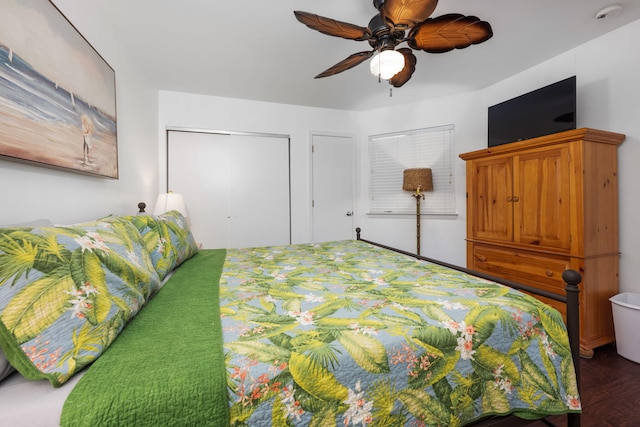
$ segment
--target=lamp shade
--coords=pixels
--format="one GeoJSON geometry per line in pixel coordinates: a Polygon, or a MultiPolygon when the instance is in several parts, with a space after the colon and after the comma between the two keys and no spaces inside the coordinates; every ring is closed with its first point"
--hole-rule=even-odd
{"type": "Polygon", "coordinates": [[[375,55],[370,62],[370,71],[375,76],[380,76],[380,78],[387,80],[391,78],[403,69],[405,64],[405,59],[403,53],[390,49],[388,50],[384,50],[375,55]]]}
{"type": "Polygon", "coordinates": [[[404,170],[403,177],[403,190],[408,191],[433,191],[432,170],[429,168],[413,168],[404,170]]]}
{"type": "Polygon", "coordinates": [[[166,212],[173,210],[178,210],[185,218],[189,217],[187,208],[182,195],[178,193],[168,192],[170,193],[162,193],[158,196],[155,207],[154,212],[155,215],[159,215],[166,212]]]}

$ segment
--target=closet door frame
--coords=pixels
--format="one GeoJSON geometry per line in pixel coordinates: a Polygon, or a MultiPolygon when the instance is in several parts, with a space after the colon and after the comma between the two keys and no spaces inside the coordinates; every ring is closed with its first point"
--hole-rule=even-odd
{"type": "MultiPolygon", "coordinates": [[[[272,138],[285,139],[287,146],[286,150],[287,152],[287,191],[288,195],[287,200],[288,230],[288,243],[290,244],[292,240],[292,221],[291,214],[292,210],[291,195],[291,142],[290,135],[253,132],[243,132],[235,131],[215,130],[199,128],[179,127],[166,127],[165,136],[165,192],[171,191],[170,184],[170,159],[169,155],[170,151],[170,132],[178,132],[197,133],[224,136],[240,136],[266,138],[272,138]]],[[[188,210],[188,201],[186,201],[187,205],[188,210]]]]}

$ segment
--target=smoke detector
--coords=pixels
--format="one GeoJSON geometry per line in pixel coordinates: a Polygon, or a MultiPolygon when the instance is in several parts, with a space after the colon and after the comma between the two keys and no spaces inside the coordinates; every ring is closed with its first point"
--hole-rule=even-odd
{"type": "Polygon", "coordinates": [[[615,17],[622,13],[623,7],[617,3],[613,5],[607,6],[599,10],[595,15],[595,19],[599,20],[604,19],[615,17]]]}

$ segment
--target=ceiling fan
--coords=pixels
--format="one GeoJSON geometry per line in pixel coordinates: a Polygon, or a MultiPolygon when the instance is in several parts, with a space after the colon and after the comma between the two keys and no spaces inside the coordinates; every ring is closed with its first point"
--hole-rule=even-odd
{"type": "Polygon", "coordinates": [[[414,73],[417,60],[411,49],[422,50],[429,53],[443,53],[481,43],[492,37],[493,33],[490,24],[474,16],[467,16],[459,14],[447,14],[434,18],[429,18],[437,6],[438,0],[373,0],[373,5],[380,12],[372,18],[367,27],[363,27],[310,13],[299,11],[293,11],[297,20],[312,29],[328,35],[358,41],[368,41],[373,50],[358,52],[341,61],[319,74],[315,78],[328,77],[352,68],[375,55],[371,63],[371,72],[382,79],[386,79],[395,87],[400,87],[406,83],[414,73]],[[407,41],[408,47],[396,49],[397,45],[407,41]]]}

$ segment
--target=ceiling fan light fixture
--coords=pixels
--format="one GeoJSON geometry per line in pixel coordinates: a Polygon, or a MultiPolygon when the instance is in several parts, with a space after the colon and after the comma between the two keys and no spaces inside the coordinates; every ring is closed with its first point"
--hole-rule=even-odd
{"type": "Polygon", "coordinates": [[[405,59],[403,53],[390,49],[388,50],[384,50],[376,54],[372,59],[370,63],[370,71],[375,76],[379,76],[381,79],[388,80],[403,69],[405,65],[405,59]]]}
{"type": "Polygon", "coordinates": [[[442,53],[485,42],[494,35],[489,23],[474,16],[467,16],[457,13],[450,13],[434,18],[430,18],[439,0],[373,0],[373,4],[378,11],[369,22],[367,27],[352,24],[302,11],[293,11],[298,21],[311,29],[330,36],[356,41],[366,41],[373,50],[357,52],[351,55],[320,73],[314,78],[323,78],[343,72],[363,63],[373,57],[370,63],[370,72],[380,80],[385,79],[395,88],[402,87],[412,76],[416,68],[417,59],[411,50],[420,50],[430,53],[442,53]],[[409,45],[396,51],[396,47],[405,42],[409,45]]]}

